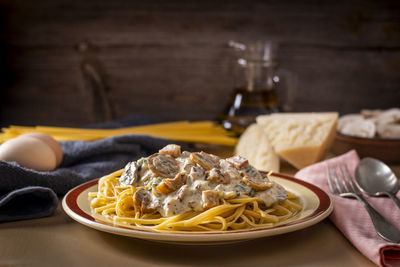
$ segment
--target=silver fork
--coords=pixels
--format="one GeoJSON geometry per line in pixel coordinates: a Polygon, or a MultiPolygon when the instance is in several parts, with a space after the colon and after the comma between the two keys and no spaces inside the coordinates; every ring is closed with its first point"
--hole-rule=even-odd
{"type": "Polygon", "coordinates": [[[360,191],[355,184],[346,164],[343,164],[345,171],[343,171],[343,167],[339,165],[335,167],[330,168],[328,164],[326,165],[328,176],[328,182],[331,192],[342,197],[346,197],[355,198],[362,202],[369,215],[376,230],[379,236],[386,240],[390,242],[396,243],[400,243],[400,231],[396,228],[389,222],[368,203],[365,199],[360,191]]]}

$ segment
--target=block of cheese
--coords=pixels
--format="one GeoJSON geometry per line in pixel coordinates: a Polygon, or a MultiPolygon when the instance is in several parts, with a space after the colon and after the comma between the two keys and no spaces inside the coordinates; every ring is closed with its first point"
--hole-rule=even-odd
{"type": "Polygon", "coordinates": [[[271,142],[277,154],[294,166],[299,169],[319,161],[323,158],[327,150],[331,145],[335,137],[338,114],[337,112],[326,112],[322,113],[277,113],[269,115],[262,115],[257,117],[257,123],[261,126],[271,142]]]}
{"type": "Polygon", "coordinates": [[[280,166],[280,161],[279,157],[274,150],[267,136],[261,127],[255,123],[250,125],[241,136],[236,146],[235,150],[235,154],[240,155],[248,159],[249,163],[259,170],[279,172],[280,166]]]}

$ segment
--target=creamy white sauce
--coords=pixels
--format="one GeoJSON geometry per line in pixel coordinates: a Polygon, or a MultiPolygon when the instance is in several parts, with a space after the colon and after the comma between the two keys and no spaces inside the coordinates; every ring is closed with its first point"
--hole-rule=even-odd
{"type": "MultiPolygon", "coordinates": [[[[224,184],[207,180],[207,171],[198,164],[191,162],[189,157],[191,153],[184,151],[181,156],[175,159],[179,166],[180,172],[188,174],[185,184],[175,191],[168,194],[163,194],[155,188],[163,181],[163,177],[157,177],[149,168],[146,158],[142,158],[138,160],[136,165],[137,171],[137,178],[132,184],[137,187],[144,186],[152,193],[152,205],[162,216],[167,217],[183,213],[189,211],[203,211],[202,195],[203,191],[210,190],[220,192],[221,199],[228,198],[237,197],[241,195],[247,195],[258,198],[268,207],[277,202],[287,199],[287,193],[283,187],[275,183],[269,189],[262,191],[255,190],[242,181],[242,176],[246,169],[238,169],[227,161],[222,159],[218,161],[220,171],[224,174],[228,174],[230,178],[229,184],[224,184]]],[[[132,179],[124,179],[124,175],[133,175],[125,170],[121,177],[120,181],[132,181],[132,179]]],[[[263,174],[263,178],[268,180],[267,176],[263,174]]]]}
{"type": "Polygon", "coordinates": [[[280,185],[276,183],[275,182],[273,186],[267,190],[263,191],[257,191],[253,196],[263,201],[268,208],[270,206],[277,202],[285,200],[288,197],[286,192],[284,188],[280,185]]]}

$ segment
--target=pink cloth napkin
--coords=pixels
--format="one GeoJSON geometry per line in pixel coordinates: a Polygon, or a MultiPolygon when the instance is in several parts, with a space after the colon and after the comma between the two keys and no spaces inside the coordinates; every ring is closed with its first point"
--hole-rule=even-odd
{"type": "MultiPolygon", "coordinates": [[[[329,188],[326,170],[326,163],[332,166],[338,163],[346,163],[352,175],[354,175],[354,171],[360,159],[356,151],[352,150],[342,155],[307,167],[297,172],[296,177],[318,186],[326,191],[332,197],[334,204],[334,209],[329,218],[358,250],[376,264],[382,266],[400,266],[400,244],[396,244],[388,242],[379,237],[376,232],[368,214],[361,202],[355,199],[345,198],[332,194],[329,188]]],[[[400,230],[400,210],[391,199],[384,197],[366,197],[367,201],[390,222],[400,230]]],[[[396,196],[400,198],[400,191],[396,196]]]]}

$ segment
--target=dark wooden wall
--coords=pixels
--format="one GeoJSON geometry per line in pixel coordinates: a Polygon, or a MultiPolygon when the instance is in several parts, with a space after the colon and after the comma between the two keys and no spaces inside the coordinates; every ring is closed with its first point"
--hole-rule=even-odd
{"type": "Polygon", "coordinates": [[[114,118],[121,118],[132,115],[147,115],[163,120],[192,119],[214,119],[226,104],[233,86],[231,52],[227,45],[228,40],[248,41],[261,40],[273,40],[280,44],[280,63],[282,68],[289,69],[298,76],[298,85],[292,105],[293,111],[314,111],[337,110],[343,113],[356,112],[363,108],[387,108],[400,105],[400,1],[369,0],[351,1],[291,1],[287,0],[275,1],[167,1],[161,0],[149,1],[101,0],[91,1],[69,0],[44,0],[38,1],[0,0],[0,95],[1,99],[0,126],[12,124],[34,125],[38,124],[80,126],[108,118],[94,113],[93,105],[103,106],[90,91],[91,86],[83,69],[88,61],[102,72],[104,89],[114,118]],[[78,44],[85,40],[93,44],[95,52],[85,53],[79,52],[78,44]]]}

